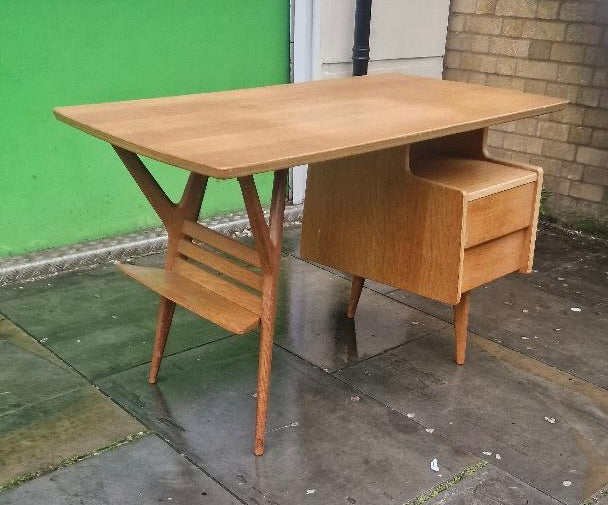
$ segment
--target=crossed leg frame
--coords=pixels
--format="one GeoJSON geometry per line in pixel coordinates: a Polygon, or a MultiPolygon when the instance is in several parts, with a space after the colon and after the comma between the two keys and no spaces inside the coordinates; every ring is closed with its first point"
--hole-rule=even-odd
{"type": "MultiPolygon", "coordinates": [[[[287,179],[287,169],[274,171],[271,206],[268,225],[266,223],[253,177],[249,175],[238,178],[253,236],[261,270],[259,322],[260,330],[254,455],[263,455],[264,449],[265,433],[276,310],[276,306],[287,179]]],[[[161,220],[167,231],[168,241],[164,267],[165,271],[172,272],[177,264],[185,259],[181,245],[186,237],[183,224],[197,222],[209,177],[191,172],[180,200],[177,204],[171,201],[137,155],[120,147],[113,146],[125,166],[161,220]]],[[[161,295],[158,312],[149,378],[151,385],[156,382],[175,308],[176,302],[161,295]]],[[[222,238],[223,242],[231,240],[222,238]]]]}

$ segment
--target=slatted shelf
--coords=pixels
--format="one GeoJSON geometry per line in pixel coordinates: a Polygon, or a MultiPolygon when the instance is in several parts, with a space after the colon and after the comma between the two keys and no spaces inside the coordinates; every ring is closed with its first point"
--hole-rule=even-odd
{"type": "Polygon", "coordinates": [[[205,319],[233,333],[243,334],[257,327],[260,321],[260,315],[248,310],[227,298],[207,289],[178,273],[162,269],[129,265],[119,265],[120,269],[128,275],[164,297],[173,301],[205,319]]]}

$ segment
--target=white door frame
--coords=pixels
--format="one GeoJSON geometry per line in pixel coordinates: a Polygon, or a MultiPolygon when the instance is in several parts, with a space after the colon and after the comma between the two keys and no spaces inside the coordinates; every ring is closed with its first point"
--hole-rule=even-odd
{"type": "MultiPolygon", "coordinates": [[[[291,11],[292,20],[291,21],[293,41],[292,64],[292,77],[294,83],[320,79],[321,71],[320,44],[320,24],[319,13],[320,0],[292,0],[291,11]]],[[[291,182],[292,190],[291,195],[293,204],[299,204],[303,202],[304,198],[306,183],[307,165],[300,165],[291,169],[291,182]]]]}

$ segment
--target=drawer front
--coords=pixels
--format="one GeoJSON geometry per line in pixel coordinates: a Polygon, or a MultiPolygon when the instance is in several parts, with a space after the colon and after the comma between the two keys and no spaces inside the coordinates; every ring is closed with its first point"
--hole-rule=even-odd
{"type": "Polygon", "coordinates": [[[471,247],[508,234],[521,229],[529,227],[532,223],[536,192],[536,183],[533,182],[469,202],[467,208],[465,248],[471,247]]]}
{"type": "Polygon", "coordinates": [[[461,291],[462,293],[515,271],[521,268],[524,251],[529,248],[528,229],[523,229],[513,233],[468,249],[464,251],[464,261],[461,291]]]}

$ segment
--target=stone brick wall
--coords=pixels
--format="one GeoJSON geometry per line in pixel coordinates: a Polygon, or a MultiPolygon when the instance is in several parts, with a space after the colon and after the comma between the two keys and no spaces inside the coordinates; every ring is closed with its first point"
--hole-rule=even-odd
{"type": "Polygon", "coordinates": [[[546,208],[549,214],[564,218],[573,223],[580,218],[593,218],[608,224],[608,0],[451,0],[444,73],[444,78],[567,98],[571,103],[566,110],[536,119],[528,119],[506,124],[492,130],[489,140],[493,152],[498,155],[542,166],[545,170],[546,208]]]}

